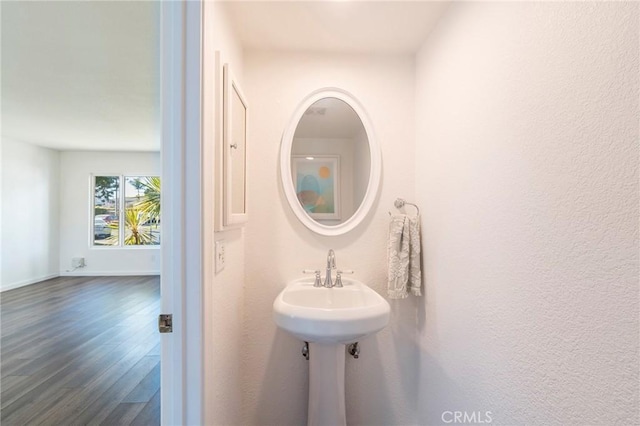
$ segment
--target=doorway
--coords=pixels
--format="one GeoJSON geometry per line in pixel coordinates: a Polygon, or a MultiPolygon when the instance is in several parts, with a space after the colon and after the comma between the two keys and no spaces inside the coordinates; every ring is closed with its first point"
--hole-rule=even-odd
{"type": "Polygon", "coordinates": [[[160,4],[156,2],[14,2],[2,2],[2,257],[2,424],[24,424],[41,416],[46,422],[61,419],[57,424],[77,420],[160,423],[160,337],[157,332],[157,316],[160,311],[161,248],[157,243],[162,221],[139,212],[132,218],[139,221],[135,229],[128,217],[131,201],[125,190],[138,177],[161,176],[160,73],[160,4]],[[96,176],[121,179],[120,203],[96,202],[96,176]]]}

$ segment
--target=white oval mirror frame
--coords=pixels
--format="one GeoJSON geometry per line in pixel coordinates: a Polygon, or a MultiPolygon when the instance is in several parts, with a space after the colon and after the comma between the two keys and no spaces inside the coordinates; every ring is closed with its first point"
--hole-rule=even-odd
{"type": "Polygon", "coordinates": [[[337,88],[324,88],[315,91],[308,95],[297,107],[282,137],[280,157],[280,169],[281,181],[286,198],[296,217],[309,229],[318,234],[328,236],[335,236],[345,234],[359,225],[369,212],[374,202],[378,192],[381,174],[381,152],[370,121],[362,105],[347,91],[337,88]],[[370,163],[369,179],[365,195],[359,207],[350,218],[337,225],[326,225],[315,221],[308,215],[298,200],[291,177],[291,154],[294,135],[299,122],[309,107],[316,102],[325,98],[336,98],[345,102],[355,111],[362,123],[366,133],[369,147],[370,163]]]}

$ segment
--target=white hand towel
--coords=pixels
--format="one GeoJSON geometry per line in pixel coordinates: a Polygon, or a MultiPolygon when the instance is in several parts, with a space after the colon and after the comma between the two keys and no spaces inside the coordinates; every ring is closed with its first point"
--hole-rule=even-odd
{"type": "Polygon", "coordinates": [[[399,299],[408,297],[410,291],[414,296],[421,296],[421,278],[420,235],[420,225],[419,216],[411,217],[401,214],[391,215],[389,231],[388,252],[388,296],[393,299],[399,299]]]}

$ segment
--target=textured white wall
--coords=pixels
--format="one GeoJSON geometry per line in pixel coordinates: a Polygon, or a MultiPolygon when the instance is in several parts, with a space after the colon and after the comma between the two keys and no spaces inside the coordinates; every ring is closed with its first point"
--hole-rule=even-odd
{"type": "Polygon", "coordinates": [[[134,153],[79,151],[62,151],[60,155],[60,222],[59,271],[61,275],[115,275],[160,274],[160,246],[150,248],[118,248],[114,247],[100,248],[90,246],[91,200],[91,174],[160,175],[160,153],[134,153]],[[72,257],[85,257],[86,267],[70,272],[72,257]]]}
{"type": "MultiPolygon", "coordinates": [[[[217,92],[222,88],[221,69],[216,70],[215,52],[219,50],[223,63],[229,63],[236,78],[242,83],[243,65],[242,50],[232,29],[227,22],[225,9],[220,2],[204,2],[203,109],[203,169],[204,177],[203,188],[204,224],[204,305],[205,396],[204,415],[206,425],[239,425],[242,411],[242,389],[240,368],[243,332],[244,263],[245,259],[243,229],[237,229],[214,233],[214,223],[221,218],[222,210],[216,211],[215,198],[216,191],[221,195],[222,185],[221,127],[222,111],[222,94],[217,92]],[[223,239],[226,245],[226,265],[224,270],[215,275],[214,268],[215,260],[214,241],[223,239]]],[[[251,119],[252,105],[249,99],[249,120],[251,119]]]]}
{"type": "Polygon", "coordinates": [[[2,224],[2,255],[0,290],[6,290],[37,282],[58,275],[59,249],[59,190],[60,160],[58,151],[2,138],[2,224]]]}
{"type": "MultiPolygon", "coordinates": [[[[638,3],[520,3],[454,3],[417,55],[416,197],[423,213],[427,295],[425,304],[415,307],[419,326],[407,325],[403,333],[415,335],[413,353],[395,378],[411,389],[415,424],[441,424],[443,410],[491,411],[495,424],[523,425],[640,424],[638,413],[639,298],[638,279],[638,90],[638,3]]],[[[377,402],[395,407],[393,394],[377,402]]]]}
{"type": "MultiPolygon", "coordinates": [[[[380,293],[384,293],[388,211],[393,209],[393,201],[397,196],[413,198],[414,62],[410,56],[372,56],[252,52],[245,52],[244,87],[250,105],[248,162],[248,196],[250,219],[246,229],[246,280],[243,352],[244,414],[242,425],[297,425],[306,424],[308,375],[308,364],[300,354],[302,342],[277,329],[272,319],[272,302],[288,281],[301,276],[301,269],[325,267],[328,248],[335,248],[338,267],[355,269],[356,276],[380,293]],[[325,86],[338,86],[350,92],[361,101],[374,124],[384,157],[382,186],[372,212],[357,229],[343,237],[325,237],[314,234],[299,223],[286,202],[281,188],[278,165],[281,136],[295,108],[312,91],[325,86]]],[[[348,359],[346,369],[347,416],[349,424],[407,424],[407,414],[413,412],[411,390],[405,388],[405,380],[415,374],[406,364],[417,357],[416,346],[393,332],[403,318],[394,305],[391,326],[377,335],[362,341],[362,354],[359,360],[348,359]]]]}

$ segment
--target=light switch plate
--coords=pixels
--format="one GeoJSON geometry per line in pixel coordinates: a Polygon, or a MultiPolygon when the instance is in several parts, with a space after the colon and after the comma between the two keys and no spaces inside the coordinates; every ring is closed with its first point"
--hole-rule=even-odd
{"type": "Polygon", "coordinates": [[[224,240],[220,240],[215,242],[215,272],[218,273],[223,270],[225,266],[226,256],[226,245],[224,240]]]}

